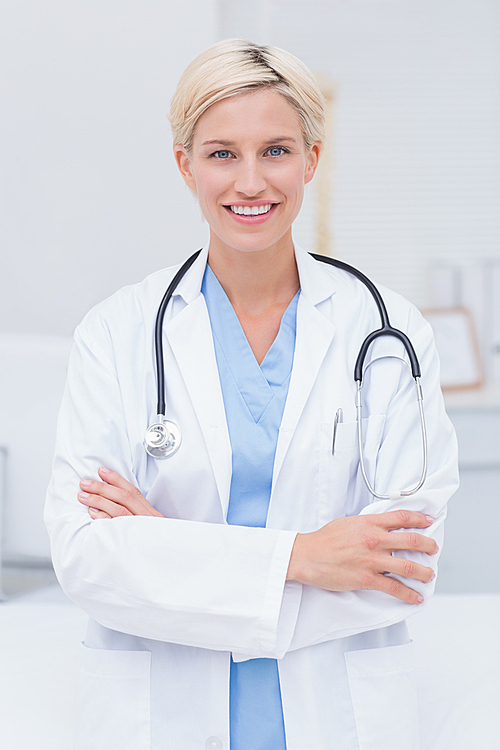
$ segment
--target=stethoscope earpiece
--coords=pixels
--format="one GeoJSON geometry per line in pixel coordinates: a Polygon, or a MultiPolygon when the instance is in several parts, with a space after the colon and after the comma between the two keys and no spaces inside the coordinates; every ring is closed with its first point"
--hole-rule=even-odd
{"type": "Polygon", "coordinates": [[[178,449],[181,443],[181,433],[179,428],[175,423],[168,421],[164,421],[159,414],[159,421],[150,426],[145,433],[144,444],[146,450],[149,455],[156,459],[165,459],[173,455],[178,449]]]}

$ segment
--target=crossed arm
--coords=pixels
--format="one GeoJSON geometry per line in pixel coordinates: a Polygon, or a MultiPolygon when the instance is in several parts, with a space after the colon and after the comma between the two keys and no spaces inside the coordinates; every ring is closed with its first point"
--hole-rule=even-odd
{"type": "MultiPolygon", "coordinates": [[[[409,604],[420,604],[424,598],[408,586],[386,574],[387,573],[427,583],[434,579],[432,568],[392,555],[397,550],[409,550],[434,555],[439,551],[434,540],[416,532],[415,529],[427,529],[432,523],[432,518],[418,512],[397,510],[385,513],[337,518],[314,532],[297,534],[290,558],[287,579],[325,590],[336,591],[374,590],[384,592],[409,604]]],[[[143,496],[137,488],[115,472],[102,468],[98,471],[102,481],[82,480],[78,500],[88,507],[92,519],[109,519],[130,515],[163,517],[143,496]]]]}

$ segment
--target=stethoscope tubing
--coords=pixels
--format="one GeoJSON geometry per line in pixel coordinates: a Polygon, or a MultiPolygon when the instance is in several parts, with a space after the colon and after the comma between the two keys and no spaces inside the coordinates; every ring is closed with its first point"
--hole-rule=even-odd
{"type": "MultiPolygon", "coordinates": [[[[371,332],[362,343],[355,363],[354,378],[357,388],[356,397],[357,431],[361,470],[366,485],[373,496],[380,499],[389,499],[393,497],[404,497],[414,494],[423,486],[427,474],[428,454],[422,391],[420,383],[421,371],[418,359],[411,341],[405,333],[391,326],[386,306],[380,292],[372,281],[359,270],[343,261],[313,253],[309,254],[316,260],[328,264],[345,271],[354,276],[366,286],[376,303],[381,318],[381,327],[371,332]],[[394,492],[389,495],[378,494],[370,483],[366,470],[363,452],[361,386],[362,388],[364,362],[370,346],[378,337],[391,336],[397,338],[403,345],[408,356],[412,374],[416,384],[422,433],[423,455],[423,468],[420,480],[412,489],[394,492]]],[[[146,438],[146,449],[154,458],[164,458],[176,451],[180,441],[180,432],[178,426],[165,421],[166,408],[163,345],[163,322],[166,309],[180,281],[201,253],[201,248],[188,258],[173,277],[161,301],[156,318],[154,339],[157,381],[157,407],[158,423],[148,428],[148,432],[158,427],[165,432],[168,440],[174,437],[176,447],[162,455],[160,450],[156,448],[151,451],[146,438]],[[175,436],[169,436],[169,428],[175,432],[175,436]]]]}
{"type": "Polygon", "coordinates": [[[366,286],[371,294],[377,306],[381,321],[381,327],[371,332],[362,343],[356,361],[354,371],[354,378],[357,387],[356,398],[357,438],[361,470],[364,482],[372,495],[378,499],[387,499],[412,496],[423,486],[427,475],[428,459],[428,451],[427,436],[423,406],[423,396],[420,382],[421,370],[417,355],[411,342],[405,333],[391,326],[386,306],[380,292],[372,281],[359,270],[342,261],[310,252],[312,257],[349,273],[354,276],[366,286]],[[387,495],[379,494],[374,488],[369,480],[364,459],[362,427],[362,399],[361,394],[364,363],[370,346],[378,337],[389,336],[398,339],[403,345],[408,356],[412,374],[416,386],[422,437],[423,466],[420,478],[416,485],[410,489],[393,492],[387,495]]]}
{"type": "Polygon", "coordinates": [[[163,347],[163,322],[166,309],[180,281],[195,261],[201,252],[201,248],[187,259],[175,275],[169,285],[162,299],[157,313],[155,325],[155,340],[154,338],[157,384],[157,415],[161,415],[165,416],[166,411],[165,394],[164,366],[163,347]]]}
{"type": "Polygon", "coordinates": [[[364,361],[370,345],[380,336],[391,336],[397,338],[403,343],[409,358],[413,378],[421,378],[421,371],[418,359],[413,346],[407,335],[403,332],[391,326],[386,306],[380,292],[372,281],[358,269],[346,263],[336,259],[313,253],[309,253],[315,259],[346,271],[360,280],[369,290],[378,308],[381,320],[381,328],[373,331],[368,335],[361,345],[355,365],[354,378],[355,382],[362,381],[364,361]]]}

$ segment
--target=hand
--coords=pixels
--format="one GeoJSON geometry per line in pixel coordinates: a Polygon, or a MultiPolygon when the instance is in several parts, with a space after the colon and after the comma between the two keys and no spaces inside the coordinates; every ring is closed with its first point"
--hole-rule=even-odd
{"type": "Polygon", "coordinates": [[[101,467],[99,470],[99,474],[103,481],[81,480],[80,485],[82,490],[78,495],[78,500],[83,504],[89,507],[89,514],[92,519],[108,519],[121,516],[134,515],[163,517],[143,496],[137,488],[122,477],[118,473],[101,467]]]}
{"type": "Polygon", "coordinates": [[[297,535],[290,560],[287,580],[295,580],[308,585],[332,591],[359,590],[379,590],[408,603],[417,604],[423,602],[423,597],[397,580],[384,574],[390,573],[428,583],[433,579],[435,573],[432,569],[409,560],[393,556],[392,551],[407,550],[424,552],[431,556],[437,553],[438,547],[434,540],[412,531],[408,532],[394,532],[400,528],[428,528],[433,519],[418,512],[398,510],[379,514],[345,517],[334,520],[315,532],[297,535]]]}

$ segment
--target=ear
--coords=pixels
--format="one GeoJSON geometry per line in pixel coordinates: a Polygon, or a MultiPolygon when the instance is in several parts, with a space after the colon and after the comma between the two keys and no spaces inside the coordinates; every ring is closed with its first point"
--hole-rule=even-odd
{"type": "Polygon", "coordinates": [[[187,186],[192,190],[196,192],[197,188],[196,181],[191,166],[189,156],[185,148],[180,144],[174,144],[174,156],[180,172],[187,186]]]}
{"type": "Polygon", "coordinates": [[[306,162],[304,180],[304,184],[309,183],[312,179],[318,166],[320,154],[322,149],[322,144],[319,142],[315,142],[309,151],[306,155],[306,162]]]}

